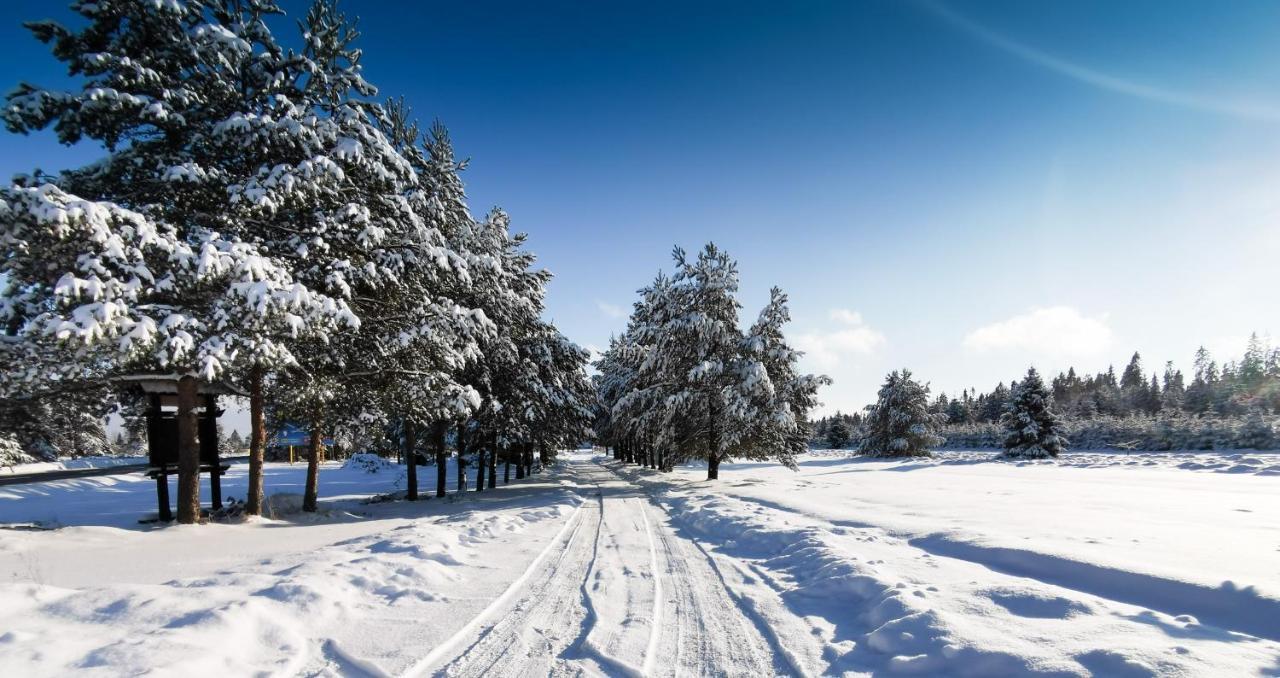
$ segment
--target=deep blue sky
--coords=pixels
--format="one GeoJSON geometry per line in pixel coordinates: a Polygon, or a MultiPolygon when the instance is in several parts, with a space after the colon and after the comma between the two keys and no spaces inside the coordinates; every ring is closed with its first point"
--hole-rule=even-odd
{"type": "MultiPolygon", "coordinates": [[[[1017,376],[1029,364],[1096,371],[1141,349],[1151,370],[1171,359],[1186,367],[1197,344],[1238,355],[1250,330],[1280,332],[1280,3],[1000,2],[929,4],[872,0],[822,3],[404,3],[347,1],[344,9],[361,17],[366,74],[387,95],[404,95],[424,119],[439,118],[450,127],[459,153],[473,160],[465,176],[476,213],[501,204],[556,278],[549,297],[550,315],[573,340],[601,348],[622,325],[636,289],[667,265],[673,243],[693,249],[712,239],[739,258],[749,318],[776,283],[792,295],[795,341],[812,352],[807,365],[835,376],[825,409],[854,409],[869,401],[886,370],[906,366],[949,393],[1017,376]]],[[[0,24],[0,83],[61,83],[61,67],[18,26],[20,20],[67,15],[60,2],[6,2],[0,24]]],[[[98,155],[95,149],[59,149],[50,135],[0,140],[0,174],[79,163],[98,155]]],[[[283,39],[293,41],[291,24],[280,22],[283,39]]],[[[295,17],[305,4],[283,2],[295,17]]]]}

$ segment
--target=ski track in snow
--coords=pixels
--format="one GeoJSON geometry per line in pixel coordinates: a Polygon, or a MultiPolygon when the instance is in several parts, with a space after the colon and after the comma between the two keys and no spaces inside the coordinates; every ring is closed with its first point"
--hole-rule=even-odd
{"type": "Polygon", "coordinates": [[[717,484],[702,484],[695,468],[668,476],[605,461],[634,482],[667,510],[681,537],[709,554],[724,575],[724,584],[769,634],[795,674],[1033,675],[1168,676],[1280,675],[1280,645],[1275,641],[1277,600],[1260,595],[1253,587],[1204,587],[1070,561],[1031,551],[983,548],[932,534],[924,538],[850,518],[845,495],[807,495],[808,479],[775,479],[799,491],[788,492],[755,477],[723,479],[717,484]],[[773,492],[780,501],[749,494],[773,492]]]}
{"type": "Polygon", "coordinates": [[[562,473],[586,493],[597,492],[596,500],[582,504],[572,529],[552,543],[556,554],[535,565],[523,594],[511,603],[482,613],[474,642],[452,658],[426,662],[409,675],[437,673],[450,676],[621,675],[742,675],[763,676],[793,673],[792,667],[780,663],[774,645],[732,596],[710,556],[690,540],[675,534],[668,522],[650,517],[655,509],[648,496],[606,468],[593,463],[567,463],[562,473]]]}

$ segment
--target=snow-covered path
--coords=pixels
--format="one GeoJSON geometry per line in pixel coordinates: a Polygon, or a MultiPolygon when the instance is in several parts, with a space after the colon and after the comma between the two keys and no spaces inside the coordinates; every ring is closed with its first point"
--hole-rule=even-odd
{"type": "Polygon", "coordinates": [[[503,596],[425,659],[410,673],[467,676],[494,675],[775,675],[789,670],[777,663],[779,655],[726,590],[712,560],[691,541],[675,534],[661,509],[610,470],[590,461],[569,461],[558,474],[587,498],[544,552],[503,596]]]}

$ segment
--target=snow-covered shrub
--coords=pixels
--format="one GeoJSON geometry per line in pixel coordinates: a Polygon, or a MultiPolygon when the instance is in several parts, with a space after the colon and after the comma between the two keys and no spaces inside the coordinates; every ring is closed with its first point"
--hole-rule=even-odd
{"type": "Polygon", "coordinates": [[[397,468],[397,465],[389,460],[371,453],[358,453],[353,455],[343,464],[343,469],[348,470],[356,470],[372,474],[397,468]]]}
{"type": "Polygon", "coordinates": [[[37,461],[34,457],[25,453],[19,444],[15,436],[7,433],[0,433],[0,467],[12,466],[18,464],[29,463],[37,461]]]}
{"type": "Polygon", "coordinates": [[[968,422],[970,423],[950,424],[945,426],[941,429],[941,433],[946,439],[947,446],[952,449],[999,449],[1003,442],[1003,431],[999,425],[991,422],[968,422]]]}
{"type": "Polygon", "coordinates": [[[1275,448],[1278,442],[1274,426],[1270,420],[1259,412],[1255,411],[1238,427],[1234,440],[1236,449],[1244,449],[1267,450],[1275,448]]]}
{"type": "MultiPolygon", "coordinates": [[[[1068,419],[1062,422],[1062,430],[1074,449],[1082,450],[1127,449],[1150,451],[1255,449],[1265,450],[1280,449],[1280,433],[1276,433],[1278,417],[1257,412],[1247,418],[1210,416],[1191,417],[1179,414],[1135,417],[1100,416],[1078,419],[1068,419]]],[[[948,446],[954,449],[1000,449],[1002,445],[1002,432],[996,425],[984,422],[953,424],[942,427],[940,433],[946,437],[948,446]]]]}
{"type": "Polygon", "coordinates": [[[296,493],[276,493],[267,497],[265,515],[269,518],[275,519],[284,516],[301,512],[303,508],[304,496],[296,493]]]}

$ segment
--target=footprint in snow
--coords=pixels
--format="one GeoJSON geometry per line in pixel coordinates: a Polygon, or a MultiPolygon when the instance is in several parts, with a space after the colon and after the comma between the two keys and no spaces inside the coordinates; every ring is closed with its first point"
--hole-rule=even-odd
{"type": "Polygon", "coordinates": [[[1064,619],[1076,614],[1088,612],[1090,608],[1083,602],[1037,592],[1018,590],[995,590],[985,593],[991,600],[1013,614],[1021,617],[1064,619]]]}

